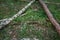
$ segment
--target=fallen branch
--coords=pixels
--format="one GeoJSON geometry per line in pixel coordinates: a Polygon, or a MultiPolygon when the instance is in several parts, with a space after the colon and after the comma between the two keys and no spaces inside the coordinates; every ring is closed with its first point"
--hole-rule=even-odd
{"type": "Polygon", "coordinates": [[[46,4],[53,4],[60,5],[60,3],[50,2],[46,1],[48,2],[44,1],[46,4]]]}
{"type": "Polygon", "coordinates": [[[0,29],[11,22],[13,20],[19,16],[23,15],[21,14],[24,13],[29,6],[36,1],[34,0],[33,0],[28,4],[21,10],[16,14],[10,18],[5,18],[7,19],[0,20],[0,29]]]}
{"type": "Polygon", "coordinates": [[[49,19],[56,29],[59,34],[60,34],[60,27],[59,23],[55,20],[53,16],[49,10],[46,4],[41,0],[39,0],[39,1],[47,15],[49,19]]]}
{"type": "MultiPolygon", "coordinates": [[[[51,4],[60,5],[60,3],[54,2],[44,1],[44,3],[49,4],[51,4]]],[[[23,2],[27,2],[28,3],[30,1],[20,1],[23,2]]]]}

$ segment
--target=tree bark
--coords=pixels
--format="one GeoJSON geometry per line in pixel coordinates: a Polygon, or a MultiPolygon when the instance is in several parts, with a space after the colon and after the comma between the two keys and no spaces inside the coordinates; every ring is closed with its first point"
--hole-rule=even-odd
{"type": "Polygon", "coordinates": [[[46,14],[51,22],[54,26],[59,34],[60,34],[60,27],[59,23],[55,20],[53,16],[49,10],[46,4],[41,0],[39,0],[39,1],[43,8],[46,13],[46,14]]]}

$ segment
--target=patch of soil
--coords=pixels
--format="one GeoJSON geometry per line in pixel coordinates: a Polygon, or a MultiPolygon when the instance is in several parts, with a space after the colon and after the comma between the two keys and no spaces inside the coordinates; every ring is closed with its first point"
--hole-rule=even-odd
{"type": "MultiPolygon", "coordinates": [[[[41,30],[42,32],[41,36],[42,35],[44,39],[45,40],[50,40],[49,35],[47,29],[48,31],[48,28],[40,24],[39,21],[27,21],[26,24],[34,27],[34,29],[38,31],[41,30]]],[[[40,32],[39,31],[39,33],[40,33],[40,32]]]]}
{"type": "Polygon", "coordinates": [[[32,35],[32,37],[35,37],[38,38],[38,37],[36,37],[37,35],[34,35],[34,33],[36,32],[37,33],[37,30],[40,35],[39,36],[41,35],[43,37],[44,40],[51,40],[51,38],[49,36],[50,34],[48,33],[48,30],[49,30],[48,27],[46,27],[41,24],[40,23],[39,21],[26,21],[26,22],[20,22],[20,23],[12,23],[13,29],[12,30],[10,29],[10,32],[9,32],[11,37],[11,40],[17,40],[20,39],[18,38],[19,33],[16,32],[16,30],[21,30],[21,27],[23,23],[24,26],[26,24],[32,27],[33,27],[34,30],[35,32],[33,33],[33,31],[31,30],[31,28],[28,29],[27,27],[27,31],[26,31],[28,34],[30,34],[30,36],[32,35]],[[30,34],[31,32],[32,34],[30,34]],[[42,32],[39,31],[42,31],[42,32]],[[41,34],[40,34],[41,33],[41,34]]]}

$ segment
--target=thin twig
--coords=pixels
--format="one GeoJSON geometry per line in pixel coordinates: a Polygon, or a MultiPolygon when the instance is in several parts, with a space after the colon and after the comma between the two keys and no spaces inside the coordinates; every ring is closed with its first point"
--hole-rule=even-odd
{"type": "Polygon", "coordinates": [[[46,4],[53,4],[60,5],[60,3],[50,2],[46,1],[48,2],[44,1],[46,4]]]}

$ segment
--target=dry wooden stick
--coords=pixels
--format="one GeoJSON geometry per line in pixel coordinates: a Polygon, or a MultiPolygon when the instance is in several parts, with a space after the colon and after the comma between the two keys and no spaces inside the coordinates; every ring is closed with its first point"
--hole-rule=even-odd
{"type": "Polygon", "coordinates": [[[41,0],[39,0],[39,1],[47,15],[49,19],[56,29],[59,34],[60,34],[60,27],[59,23],[55,20],[53,16],[49,10],[46,4],[41,0]]]}
{"type": "Polygon", "coordinates": [[[36,1],[34,0],[33,0],[29,3],[21,10],[16,14],[10,18],[5,18],[7,19],[0,20],[0,29],[11,22],[13,20],[19,16],[23,15],[21,14],[24,13],[29,6],[36,1]]]}
{"type": "Polygon", "coordinates": [[[60,5],[60,3],[50,2],[46,1],[48,2],[44,1],[46,4],[53,4],[60,5]]]}
{"type": "MultiPolygon", "coordinates": [[[[49,2],[49,1],[44,1],[44,3],[46,3],[46,4],[55,4],[55,5],[60,5],[60,3],[57,2],[49,2]]],[[[29,2],[29,1],[25,1],[25,0],[23,0],[23,2],[29,2]]],[[[22,2],[22,1],[21,1],[22,2]]]]}

